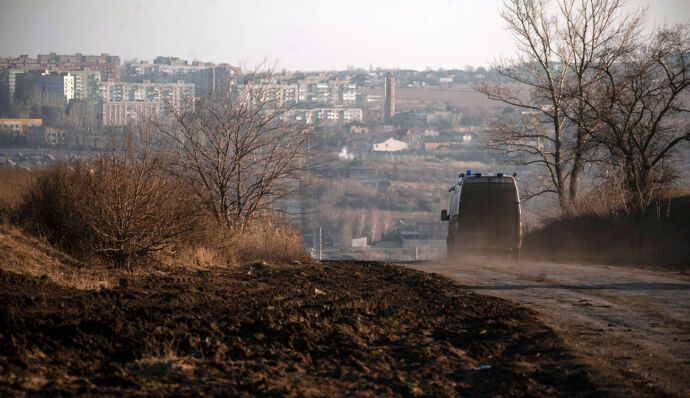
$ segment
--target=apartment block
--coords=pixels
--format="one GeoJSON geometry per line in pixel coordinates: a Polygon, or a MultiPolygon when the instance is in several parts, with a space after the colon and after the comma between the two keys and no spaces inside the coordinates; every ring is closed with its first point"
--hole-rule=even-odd
{"type": "Polygon", "coordinates": [[[119,101],[115,102],[112,101],[103,103],[103,126],[121,126],[142,124],[150,120],[159,120],[161,113],[161,106],[160,102],[152,101],[119,101]]]}
{"type": "Polygon", "coordinates": [[[311,125],[316,125],[322,123],[326,123],[329,125],[344,125],[361,122],[363,121],[363,112],[361,108],[315,108],[311,109],[295,109],[289,112],[289,117],[292,122],[303,123],[311,125]]]}
{"type": "Polygon", "coordinates": [[[128,63],[124,65],[122,77],[124,81],[133,82],[173,83],[180,82],[195,84],[196,95],[205,96],[214,93],[221,93],[229,91],[230,85],[236,76],[240,73],[240,69],[226,64],[217,65],[196,61],[190,62],[174,57],[157,57],[152,63],[146,62],[128,63]]]}
{"type": "Polygon", "coordinates": [[[186,102],[193,100],[195,93],[195,84],[178,82],[179,83],[157,83],[145,82],[141,83],[121,82],[103,82],[99,86],[103,103],[104,102],[157,102],[163,104],[168,104],[174,107],[180,107],[186,102]]]}
{"type": "Polygon", "coordinates": [[[80,100],[90,100],[97,101],[101,99],[99,88],[101,74],[97,71],[72,71],[64,75],[64,95],[69,100],[75,99],[80,100]]]}

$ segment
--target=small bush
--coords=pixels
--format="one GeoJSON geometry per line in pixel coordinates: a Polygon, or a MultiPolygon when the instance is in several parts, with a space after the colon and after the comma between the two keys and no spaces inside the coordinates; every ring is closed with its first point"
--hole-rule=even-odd
{"type": "Polygon", "coordinates": [[[72,254],[82,257],[96,257],[109,260],[114,265],[131,269],[132,261],[149,256],[153,253],[171,248],[191,235],[197,230],[198,207],[190,193],[172,178],[165,174],[159,160],[144,152],[114,150],[110,154],[99,156],[91,161],[80,161],[70,166],[64,165],[55,166],[39,174],[25,196],[20,210],[22,217],[37,231],[72,254]]]}
{"type": "Polygon", "coordinates": [[[48,169],[37,172],[27,190],[23,195],[22,202],[18,208],[19,217],[25,226],[37,234],[45,236],[50,242],[56,244],[70,253],[79,255],[83,255],[85,251],[85,244],[89,239],[89,232],[85,225],[84,202],[86,192],[80,177],[82,173],[79,169],[71,168],[64,164],[58,164],[48,169]]]}

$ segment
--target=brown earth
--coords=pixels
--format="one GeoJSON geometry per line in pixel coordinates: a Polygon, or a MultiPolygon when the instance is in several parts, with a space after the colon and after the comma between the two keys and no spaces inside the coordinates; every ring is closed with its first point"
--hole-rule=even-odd
{"type": "Polygon", "coordinates": [[[287,396],[602,396],[590,381],[589,369],[574,359],[560,338],[536,318],[534,312],[497,298],[474,294],[444,277],[380,263],[354,262],[326,262],[315,264],[282,265],[254,264],[233,269],[181,270],[122,279],[114,288],[83,290],[56,285],[49,279],[0,270],[0,396],[47,395],[104,395],[153,396],[178,395],[287,396]]]}
{"type": "Polygon", "coordinates": [[[642,397],[690,397],[690,295],[690,275],[686,272],[671,272],[625,266],[578,263],[559,263],[524,260],[518,265],[513,262],[481,256],[466,256],[463,261],[451,260],[411,263],[411,267],[428,272],[437,272],[451,278],[469,290],[503,298],[535,310],[540,320],[556,331],[575,355],[589,366],[594,384],[609,395],[629,398],[642,397]]]}

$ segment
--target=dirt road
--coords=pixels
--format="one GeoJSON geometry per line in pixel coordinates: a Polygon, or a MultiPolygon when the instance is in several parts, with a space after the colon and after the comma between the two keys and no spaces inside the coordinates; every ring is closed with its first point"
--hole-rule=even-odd
{"type": "Polygon", "coordinates": [[[477,257],[460,264],[451,261],[407,264],[416,269],[443,274],[480,293],[510,299],[538,312],[545,323],[559,332],[573,351],[597,371],[591,376],[595,382],[616,396],[690,396],[690,277],[681,274],[611,266],[525,262],[519,265],[477,257]],[[630,391],[630,382],[634,383],[634,390],[630,391]]]}

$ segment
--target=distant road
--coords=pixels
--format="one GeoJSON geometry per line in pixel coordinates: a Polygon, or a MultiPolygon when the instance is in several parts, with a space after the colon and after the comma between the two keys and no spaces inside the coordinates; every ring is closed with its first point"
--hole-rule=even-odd
{"type": "Polygon", "coordinates": [[[414,263],[405,265],[421,270],[446,275],[478,293],[492,295],[516,301],[538,312],[544,322],[558,331],[572,349],[598,370],[591,378],[617,396],[629,395],[623,385],[623,380],[634,381],[640,396],[690,396],[690,277],[686,274],[670,273],[632,268],[578,264],[528,263],[516,265],[479,258],[472,258],[462,265],[449,261],[429,263],[414,263]]]}

